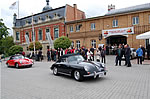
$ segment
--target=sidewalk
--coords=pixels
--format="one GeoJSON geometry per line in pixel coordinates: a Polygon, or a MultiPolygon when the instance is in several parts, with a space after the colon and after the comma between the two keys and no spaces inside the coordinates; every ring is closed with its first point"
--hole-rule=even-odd
{"type": "MultiPolygon", "coordinates": [[[[142,65],[150,65],[150,60],[145,59],[142,63],[142,65]]],[[[134,59],[132,60],[131,61],[132,64],[137,64],[137,59],[134,59]]]]}

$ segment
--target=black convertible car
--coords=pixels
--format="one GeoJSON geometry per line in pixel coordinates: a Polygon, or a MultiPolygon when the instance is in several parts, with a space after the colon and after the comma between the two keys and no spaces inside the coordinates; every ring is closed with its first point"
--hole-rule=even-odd
{"type": "Polygon", "coordinates": [[[83,80],[84,77],[92,77],[96,78],[101,77],[104,75],[106,75],[106,68],[104,64],[92,61],[86,61],[81,55],[75,54],[68,54],[61,56],[58,61],[51,66],[50,69],[53,70],[53,74],[56,75],[61,74],[68,75],[74,77],[75,80],[79,81],[83,80]]]}

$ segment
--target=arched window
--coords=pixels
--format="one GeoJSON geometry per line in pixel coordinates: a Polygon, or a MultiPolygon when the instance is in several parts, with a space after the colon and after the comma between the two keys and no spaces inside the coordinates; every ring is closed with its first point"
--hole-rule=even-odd
{"type": "Polygon", "coordinates": [[[74,47],[74,41],[72,41],[71,46],[72,47],[74,47]]]}
{"type": "Polygon", "coordinates": [[[91,42],[91,46],[95,48],[96,48],[96,40],[92,40],[91,42]]]}
{"type": "Polygon", "coordinates": [[[76,41],[76,47],[79,48],[80,48],[80,41],[78,41],[80,40],[76,41]]]}
{"type": "Polygon", "coordinates": [[[16,40],[20,40],[20,34],[17,30],[16,35],[16,40]]]}

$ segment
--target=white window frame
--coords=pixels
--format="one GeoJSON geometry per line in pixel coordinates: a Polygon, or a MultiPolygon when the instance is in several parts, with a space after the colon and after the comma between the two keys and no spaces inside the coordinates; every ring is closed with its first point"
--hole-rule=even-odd
{"type": "Polygon", "coordinates": [[[115,27],[118,27],[118,20],[116,19],[114,19],[112,23],[113,25],[111,26],[115,27]]]}
{"type": "Polygon", "coordinates": [[[76,25],[76,32],[80,31],[80,25],[76,25]]]}
{"type": "Polygon", "coordinates": [[[74,47],[74,41],[71,42],[71,47],[74,47]]]}
{"type": "Polygon", "coordinates": [[[58,28],[58,37],[59,39],[59,27],[54,27],[53,31],[54,29],[54,39],[56,39],[58,38],[55,38],[55,28],[58,28]]]}
{"type": "Polygon", "coordinates": [[[70,28],[70,32],[73,32],[73,25],[71,25],[70,28]]]}
{"type": "Polygon", "coordinates": [[[45,30],[45,34],[46,32],[45,36],[45,40],[49,40],[48,39],[46,34],[48,33],[50,33],[50,28],[47,28],[45,30]],[[49,29],[49,32],[46,31],[48,29],[49,29]]]}
{"type": "Polygon", "coordinates": [[[139,17],[137,16],[135,17],[133,17],[132,20],[132,24],[135,25],[139,24],[139,17]]]}
{"type": "Polygon", "coordinates": [[[91,46],[95,48],[96,48],[96,40],[91,40],[91,46]]]}
{"type": "Polygon", "coordinates": [[[20,32],[16,31],[16,41],[20,41],[20,32]],[[17,37],[17,32],[18,34],[18,40],[17,37]]]}
{"type": "Polygon", "coordinates": [[[96,28],[95,24],[96,23],[91,23],[91,30],[95,30],[95,26],[96,28]]]}
{"type": "Polygon", "coordinates": [[[76,47],[79,48],[80,48],[80,41],[78,39],[76,42],[76,47]]]}

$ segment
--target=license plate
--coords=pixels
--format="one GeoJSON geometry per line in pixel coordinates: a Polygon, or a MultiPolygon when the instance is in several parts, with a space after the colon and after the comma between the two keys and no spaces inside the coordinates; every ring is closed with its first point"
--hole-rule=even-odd
{"type": "Polygon", "coordinates": [[[98,75],[100,76],[98,77],[101,77],[105,74],[102,73],[98,75]]]}

